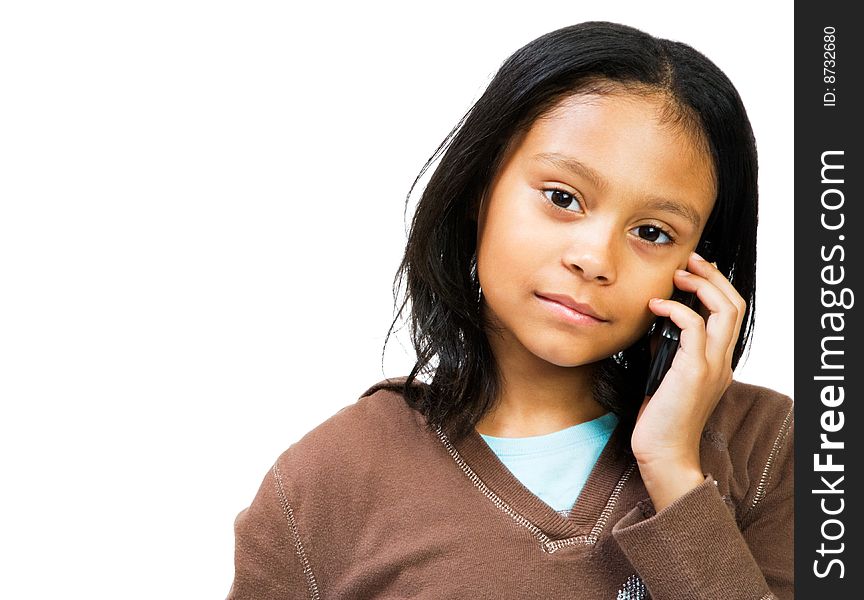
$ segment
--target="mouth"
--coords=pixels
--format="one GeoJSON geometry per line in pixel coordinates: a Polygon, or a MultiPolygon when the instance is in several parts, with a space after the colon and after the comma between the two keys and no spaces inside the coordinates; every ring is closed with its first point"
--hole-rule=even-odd
{"type": "Polygon", "coordinates": [[[542,301],[549,308],[555,311],[561,316],[571,321],[582,324],[599,323],[609,322],[589,305],[590,304],[578,302],[569,296],[561,294],[554,294],[548,293],[540,294],[535,292],[535,296],[542,301]]]}

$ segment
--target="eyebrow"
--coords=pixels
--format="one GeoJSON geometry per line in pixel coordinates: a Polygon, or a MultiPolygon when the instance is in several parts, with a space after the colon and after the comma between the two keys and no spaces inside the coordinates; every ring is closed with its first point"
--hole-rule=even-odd
{"type": "MultiPolygon", "coordinates": [[[[598,189],[603,190],[608,187],[606,180],[595,170],[572,157],[555,152],[534,154],[533,158],[587,179],[598,189]]],[[[656,196],[649,196],[644,199],[648,208],[676,214],[688,220],[698,229],[701,224],[701,217],[691,205],[656,196]]]]}

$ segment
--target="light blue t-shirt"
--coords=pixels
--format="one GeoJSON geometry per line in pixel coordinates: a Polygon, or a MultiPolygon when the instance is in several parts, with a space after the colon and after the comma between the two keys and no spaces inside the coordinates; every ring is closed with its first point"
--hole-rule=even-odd
{"type": "Polygon", "coordinates": [[[550,434],[517,438],[495,437],[481,434],[481,436],[502,462],[525,487],[559,513],[569,513],[595,464],[618,422],[617,416],[611,411],[602,416],[550,434]]]}

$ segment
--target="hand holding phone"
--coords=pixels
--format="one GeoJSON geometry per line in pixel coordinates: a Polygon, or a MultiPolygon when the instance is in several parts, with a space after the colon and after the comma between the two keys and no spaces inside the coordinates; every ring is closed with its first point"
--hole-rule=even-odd
{"type": "MultiPolygon", "coordinates": [[[[656,353],[651,364],[645,392],[645,396],[653,396],[671,365],[679,345],[681,330],[670,318],[664,317],[658,321],[659,335],[660,337],[656,353]]],[[[671,299],[694,309],[696,302],[695,293],[676,290],[671,299]]]]}
{"type": "Polygon", "coordinates": [[[662,504],[667,505],[703,480],[702,455],[699,441],[712,414],[733,381],[732,356],[747,313],[747,303],[728,276],[726,257],[722,255],[719,268],[712,259],[720,253],[707,256],[697,248],[697,252],[688,254],[686,265],[672,273],[673,289],[697,293],[693,307],[685,308],[677,299],[653,298],[647,307],[658,319],[651,331],[648,346],[654,349],[653,368],[642,359],[642,372],[646,378],[650,369],[653,373],[648,388],[649,394],[643,398],[630,439],[630,445],[643,479],[654,487],[649,492],[653,501],[655,493],[662,504]],[[665,329],[663,318],[672,318],[681,331],[665,329]],[[650,393],[656,385],[656,393],[650,393]]]}
{"type": "MultiPolygon", "coordinates": [[[[681,330],[669,317],[663,317],[656,322],[660,338],[656,353],[652,360],[645,391],[645,396],[653,396],[670,367],[677,351],[679,344],[681,330]]],[[[676,289],[671,299],[687,306],[692,309],[696,307],[697,301],[696,293],[686,292],[676,289]]],[[[697,248],[697,253],[710,261],[710,245],[709,241],[702,241],[697,248]]]]}

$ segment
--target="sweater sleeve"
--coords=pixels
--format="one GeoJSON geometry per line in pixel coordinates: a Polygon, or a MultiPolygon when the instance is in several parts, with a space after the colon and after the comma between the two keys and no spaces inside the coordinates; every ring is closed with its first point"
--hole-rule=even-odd
{"type": "Polygon", "coordinates": [[[286,497],[282,476],[275,464],[263,482],[251,505],[240,513],[235,520],[235,576],[226,600],[256,600],[264,598],[271,600],[284,599],[317,598],[316,584],[303,547],[292,507],[286,497]]]}
{"type": "Polygon", "coordinates": [[[650,499],[644,500],[613,526],[612,534],[655,600],[713,599],[720,598],[758,600],[791,600],[793,596],[793,501],[793,453],[791,423],[788,429],[779,433],[740,525],[727,507],[710,472],[701,484],[656,514],[650,499]]]}

